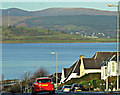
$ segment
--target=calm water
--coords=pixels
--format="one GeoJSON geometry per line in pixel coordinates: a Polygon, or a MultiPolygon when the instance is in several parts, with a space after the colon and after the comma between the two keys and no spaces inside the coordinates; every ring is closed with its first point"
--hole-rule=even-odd
{"type": "Polygon", "coordinates": [[[58,53],[58,72],[62,72],[62,68],[66,68],[71,66],[76,60],[78,60],[80,55],[85,55],[86,58],[91,57],[97,52],[100,51],[116,51],[116,43],[51,43],[47,44],[43,43],[29,43],[25,44],[22,43],[18,44],[3,44],[2,47],[2,72],[4,75],[6,80],[7,79],[20,78],[24,73],[29,71],[32,73],[36,71],[39,67],[45,67],[48,71],[49,69],[50,74],[54,73],[55,72],[55,68],[56,64],[55,55],[52,55],[51,52],[54,51],[58,53]]]}

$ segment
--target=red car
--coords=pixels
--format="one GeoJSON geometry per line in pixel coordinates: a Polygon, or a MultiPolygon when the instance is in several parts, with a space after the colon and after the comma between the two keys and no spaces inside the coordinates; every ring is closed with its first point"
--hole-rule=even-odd
{"type": "Polygon", "coordinates": [[[51,79],[52,78],[46,77],[42,77],[40,78],[36,78],[36,79],[33,85],[32,90],[32,95],[37,95],[37,93],[42,92],[49,92],[50,94],[54,94],[55,92],[54,84],[51,79]]]}

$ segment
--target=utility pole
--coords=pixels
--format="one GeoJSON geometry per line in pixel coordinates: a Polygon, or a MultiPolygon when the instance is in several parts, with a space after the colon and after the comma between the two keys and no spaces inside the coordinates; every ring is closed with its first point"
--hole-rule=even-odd
{"type": "Polygon", "coordinates": [[[57,66],[58,68],[57,61],[57,51],[56,53],[56,89],[58,86],[57,85],[58,81],[58,77],[57,66]]]}
{"type": "Polygon", "coordinates": [[[10,14],[10,11],[8,9],[8,28],[9,26],[10,17],[9,19],[10,15],[9,17],[10,14]]]}
{"type": "Polygon", "coordinates": [[[115,5],[110,4],[107,6],[112,7],[117,7],[117,72],[116,70],[117,76],[117,92],[119,89],[119,7],[120,1],[117,6],[115,5]]]}
{"type": "Polygon", "coordinates": [[[58,66],[57,61],[58,57],[58,53],[56,52],[51,52],[51,54],[55,54],[56,56],[56,90],[58,86],[57,83],[58,85],[58,71],[57,73],[58,66]]]}
{"type": "Polygon", "coordinates": [[[117,71],[117,90],[119,90],[119,3],[117,7],[118,8],[117,15],[117,62],[118,66],[117,71]]]}

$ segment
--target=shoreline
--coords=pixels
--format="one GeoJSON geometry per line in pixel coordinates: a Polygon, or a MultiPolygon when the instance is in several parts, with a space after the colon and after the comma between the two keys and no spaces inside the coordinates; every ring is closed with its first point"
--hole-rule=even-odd
{"type": "Polygon", "coordinates": [[[17,43],[15,44],[20,43],[118,43],[116,42],[109,42],[105,41],[107,42],[0,42],[0,43],[4,44],[3,43],[13,44],[17,43]]]}

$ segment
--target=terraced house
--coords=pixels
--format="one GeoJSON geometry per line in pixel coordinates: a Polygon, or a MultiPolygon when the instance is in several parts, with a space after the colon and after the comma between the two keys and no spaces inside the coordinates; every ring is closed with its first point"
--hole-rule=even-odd
{"type": "Polygon", "coordinates": [[[72,78],[79,78],[87,74],[96,73],[100,73],[101,75],[101,64],[105,62],[114,55],[115,55],[116,52],[98,52],[91,58],[85,58],[85,56],[83,55],[81,55],[79,60],[78,60],[69,68],[64,68],[62,69],[61,82],[62,83],[66,82],[72,78]]]}
{"type": "MultiPolygon", "coordinates": [[[[106,78],[110,76],[110,77],[113,76],[117,76],[117,64],[118,66],[117,61],[117,54],[116,53],[113,55],[106,61],[102,64],[101,65],[101,79],[106,80],[106,78]]],[[[119,55],[119,59],[120,60],[120,56],[119,55]]],[[[119,65],[120,64],[120,61],[119,61],[119,65]]],[[[119,73],[120,75],[120,70],[119,73]]],[[[120,69],[120,65],[119,66],[120,69]]]]}

